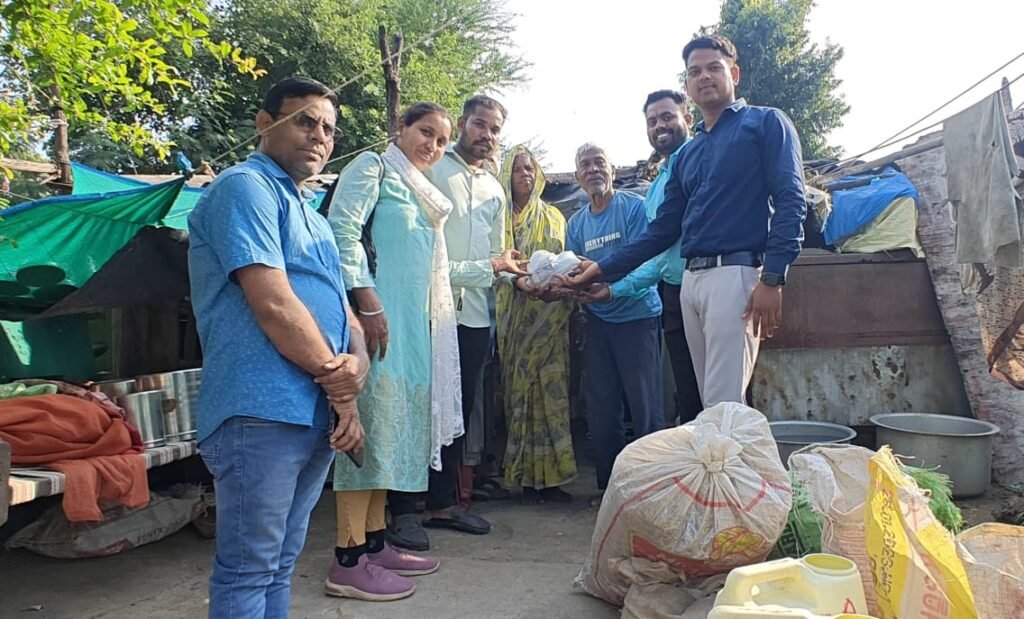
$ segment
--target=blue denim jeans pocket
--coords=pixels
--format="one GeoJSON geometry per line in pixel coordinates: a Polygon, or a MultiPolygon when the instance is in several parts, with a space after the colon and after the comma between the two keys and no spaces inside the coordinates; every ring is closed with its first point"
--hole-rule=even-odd
{"type": "Polygon", "coordinates": [[[227,422],[221,424],[214,432],[202,440],[198,444],[198,448],[200,455],[210,472],[216,475],[215,470],[221,461],[223,439],[227,422]]]}

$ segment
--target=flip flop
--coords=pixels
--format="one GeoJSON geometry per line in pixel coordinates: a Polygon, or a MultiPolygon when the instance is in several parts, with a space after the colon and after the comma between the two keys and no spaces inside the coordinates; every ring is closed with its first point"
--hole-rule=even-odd
{"type": "Polygon", "coordinates": [[[493,479],[485,479],[475,484],[473,496],[476,500],[505,500],[511,497],[511,492],[502,487],[500,483],[493,479]]]}
{"type": "Polygon", "coordinates": [[[450,518],[441,518],[435,517],[423,521],[422,525],[427,528],[440,528],[449,529],[476,535],[484,535],[489,533],[491,529],[491,524],[478,515],[468,512],[460,507],[454,507],[450,518]]]}

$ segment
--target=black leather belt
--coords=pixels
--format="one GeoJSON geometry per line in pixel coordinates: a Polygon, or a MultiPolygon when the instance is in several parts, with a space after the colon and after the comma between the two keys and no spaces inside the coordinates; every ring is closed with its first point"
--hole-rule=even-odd
{"type": "Polygon", "coordinates": [[[686,270],[692,271],[704,270],[721,266],[747,266],[757,268],[763,265],[763,254],[755,252],[736,252],[728,254],[716,256],[688,258],[686,262],[686,270]]]}

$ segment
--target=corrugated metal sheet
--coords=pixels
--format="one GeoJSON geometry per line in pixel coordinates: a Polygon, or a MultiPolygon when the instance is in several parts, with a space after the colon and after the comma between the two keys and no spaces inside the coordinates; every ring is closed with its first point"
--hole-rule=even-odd
{"type": "Polygon", "coordinates": [[[969,416],[971,412],[960,373],[938,305],[926,263],[903,251],[893,254],[825,254],[805,251],[792,267],[784,294],[783,326],[777,336],[763,344],[751,388],[754,406],[772,420],[802,419],[828,421],[848,425],[870,425],[870,416],[885,412],[927,412],[969,416]]]}
{"type": "Polygon", "coordinates": [[[826,421],[847,425],[870,425],[869,417],[882,412],[912,412],[939,413],[970,416],[970,409],[957,363],[950,346],[945,345],[784,349],[764,350],[760,354],[752,383],[753,405],[772,420],[800,419],[826,421]]]}

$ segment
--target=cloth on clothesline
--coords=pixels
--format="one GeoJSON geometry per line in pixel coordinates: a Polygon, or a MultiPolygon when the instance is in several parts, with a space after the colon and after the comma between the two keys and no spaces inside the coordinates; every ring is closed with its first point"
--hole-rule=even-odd
{"type": "Polygon", "coordinates": [[[998,92],[944,121],[943,136],[947,173],[947,198],[956,222],[956,250],[958,263],[969,266],[960,270],[963,290],[976,289],[980,279],[973,265],[985,264],[1000,267],[1022,267],[1022,225],[1024,221],[1012,181],[1019,173],[1000,96],[998,92]]]}
{"type": "Polygon", "coordinates": [[[948,198],[956,219],[956,242],[957,260],[961,265],[961,280],[964,291],[976,290],[982,343],[986,352],[990,370],[996,376],[1019,389],[1024,389],[1024,235],[1024,214],[1012,182],[1019,170],[999,94],[995,94],[944,122],[944,138],[948,198]]]}

